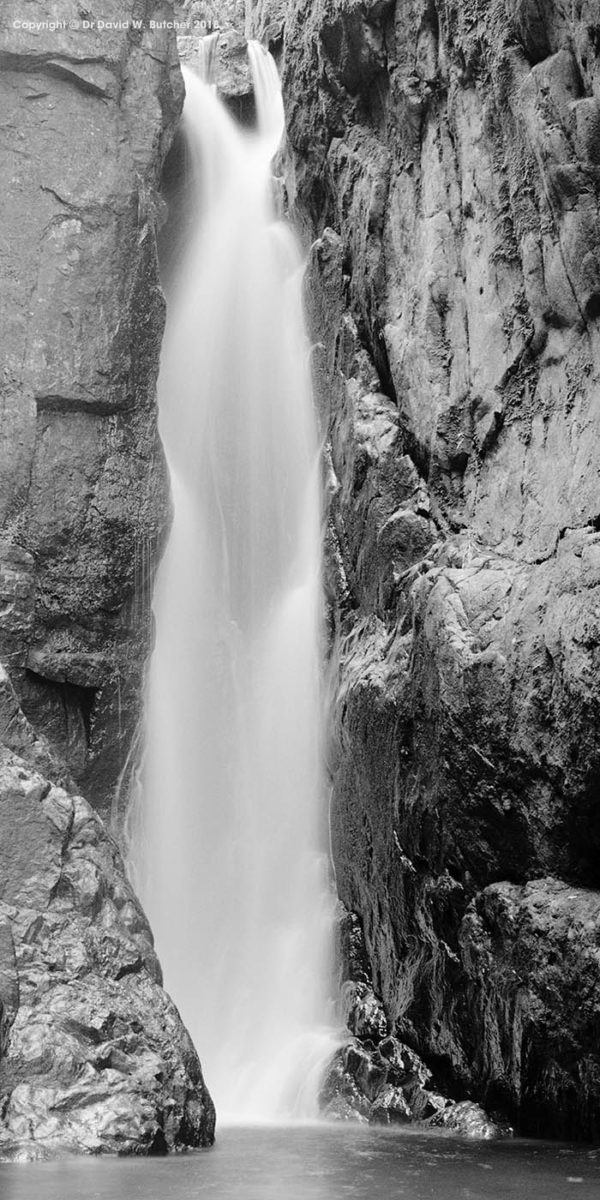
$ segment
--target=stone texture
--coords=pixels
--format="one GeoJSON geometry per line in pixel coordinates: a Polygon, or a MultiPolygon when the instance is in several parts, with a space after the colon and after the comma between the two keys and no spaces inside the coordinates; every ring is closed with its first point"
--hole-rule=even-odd
{"type": "Polygon", "coordinates": [[[431,1083],[431,1075],[420,1058],[411,1049],[394,1038],[389,1038],[376,1049],[370,1049],[361,1042],[351,1040],[338,1050],[323,1080],[320,1095],[321,1112],[325,1119],[392,1126],[414,1124],[433,1129],[442,1128],[464,1137],[487,1140],[510,1136],[512,1131],[508,1126],[495,1123],[478,1104],[471,1101],[454,1102],[435,1091],[431,1083]]]}
{"type": "Polygon", "coordinates": [[[4,361],[0,395],[3,417],[0,450],[0,651],[27,716],[39,732],[48,734],[82,789],[106,813],[139,715],[142,671],[149,644],[151,579],[168,512],[165,471],[156,429],[155,385],[165,305],[158,284],[155,235],[160,167],[173,134],[182,96],[173,35],[150,30],[148,20],[170,14],[161,3],[105,0],[94,15],[108,22],[141,20],[143,29],[23,29],[18,23],[82,20],[75,2],[60,7],[38,0],[24,8],[10,0],[4,7],[0,50],[4,67],[1,82],[4,136],[0,154],[6,189],[0,256],[4,361]]]}
{"type": "Polygon", "coordinates": [[[247,53],[247,36],[251,32],[247,27],[246,12],[247,0],[224,0],[217,2],[202,0],[193,0],[176,6],[176,13],[182,24],[178,31],[178,49],[181,62],[202,75],[204,69],[202,38],[217,34],[212,57],[212,77],[220,95],[235,117],[244,124],[251,124],[254,118],[254,100],[250,68],[247,53]]]}
{"type": "Polygon", "coordinates": [[[595,4],[516,0],[319,0],[290,0],[286,8],[282,68],[289,120],[286,176],[289,202],[312,245],[307,281],[315,387],[327,449],[325,473],[328,492],[327,582],[333,685],[332,840],[340,898],[364,926],[368,976],[396,1037],[426,1059],[439,1085],[476,1102],[503,1106],[522,1132],[600,1137],[597,1024],[576,1016],[577,1007],[594,1012],[578,967],[596,954],[597,928],[590,916],[590,889],[600,888],[599,557],[600,236],[599,203],[600,28],[595,4]],[[528,893],[542,879],[571,896],[561,915],[565,941],[553,951],[552,920],[527,923],[528,893]],[[507,998],[522,928],[540,971],[519,990],[531,1021],[507,998]],[[492,935],[490,887],[508,889],[492,935]],[[558,980],[544,985],[541,960],[554,952],[558,980]],[[547,1060],[540,1041],[551,1025],[554,1032],[547,1060]]]}
{"type": "Polygon", "coordinates": [[[493,884],[471,901],[460,930],[461,953],[468,979],[466,1006],[471,1024],[470,1048],[477,1069],[494,1084],[497,1102],[524,1112],[528,1126],[534,1133],[595,1139],[600,1113],[597,1029],[600,1021],[600,893],[578,889],[553,879],[542,879],[521,886],[507,883],[493,884]]]}
{"type": "Polygon", "coordinates": [[[49,1151],[160,1153],[180,1147],[210,1144],[214,1129],[214,1109],[205,1088],[197,1056],[176,1009],[164,991],[149,927],[126,877],[121,857],[98,816],[84,800],[50,784],[17,757],[4,749],[0,753],[0,995],[2,1010],[0,1021],[0,1092],[3,1098],[0,1125],[0,1156],[36,1157],[49,1151]]]}
{"type": "Polygon", "coordinates": [[[340,1027],[346,1027],[352,1036],[342,1043],[333,1055],[322,1080],[319,1099],[321,1112],[326,1119],[383,1125],[417,1123],[425,1127],[442,1127],[464,1136],[482,1139],[510,1136],[512,1129],[506,1124],[493,1121],[478,1104],[468,1101],[454,1101],[441,1094],[431,1071],[415,1052],[392,1035],[389,1022],[383,1007],[367,980],[368,964],[362,928],[356,914],[347,912],[341,904],[337,923],[340,972],[338,1015],[340,1027]]]}

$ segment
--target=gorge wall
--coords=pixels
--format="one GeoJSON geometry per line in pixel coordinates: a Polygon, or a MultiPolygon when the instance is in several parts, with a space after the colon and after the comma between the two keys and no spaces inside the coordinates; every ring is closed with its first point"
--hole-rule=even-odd
{"type": "Polygon", "coordinates": [[[30,2],[26,7],[7,0],[0,19],[0,51],[3,137],[0,149],[5,195],[0,254],[4,371],[0,382],[0,1053],[0,1154],[37,1155],[58,1148],[152,1152],[211,1142],[215,1118],[194,1047],[162,985],[150,929],[126,878],[123,862],[103,823],[128,762],[140,711],[144,667],[151,644],[150,598],[154,565],[169,521],[168,487],[156,425],[155,388],[164,318],[156,255],[159,174],[180,114],[183,92],[173,33],[150,28],[150,21],[172,18],[171,8],[152,0],[104,1],[94,6],[94,28],[83,28],[84,11],[75,3],[30,2]]]}
{"type": "Polygon", "coordinates": [[[596,1138],[600,1135],[600,487],[600,22],[592,0],[374,0],[296,0],[276,5],[258,2],[253,20],[281,57],[289,130],[286,170],[289,204],[313,244],[307,283],[316,386],[328,461],[328,583],[334,732],[331,749],[333,850],[340,898],[362,923],[371,979],[394,1033],[424,1057],[448,1090],[505,1111],[523,1133],[596,1138]]]}

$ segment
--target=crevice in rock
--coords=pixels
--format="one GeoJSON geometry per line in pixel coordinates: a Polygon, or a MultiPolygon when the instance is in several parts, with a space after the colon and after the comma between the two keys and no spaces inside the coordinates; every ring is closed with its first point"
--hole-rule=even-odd
{"type": "Polygon", "coordinates": [[[98,692],[98,688],[75,685],[66,680],[60,681],[50,680],[27,668],[24,674],[20,698],[24,714],[34,727],[44,727],[47,736],[76,779],[85,768],[92,732],[95,705],[98,692]]]}
{"type": "Polygon", "coordinates": [[[56,76],[72,84],[82,92],[97,97],[107,98],[114,94],[115,86],[115,81],[111,78],[109,86],[104,85],[84,75],[82,70],[83,62],[66,59],[59,59],[53,58],[47,60],[45,64],[45,73],[56,76]]]}
{"type": "Polygon", "coordinates": [[[38,412],[42,413],[46,412],[67,415],[71,413],[79,413],[94,416],[109,416],[114,413],[126,411],[127,405],[121,402],[116,404],[110,401],[88,400],[78,397],[69,397],[53,394],[37,394],[35,400],[38,412]]]}
{"type": "Polygon", "coordinates": [[[164,1132],[161,1128],[157,1128],[154,1138],[147,1151],[148,1155],[154,1157],[167,1155],[169,1151],[168,1145],[165,1136],[164,1132]]]}

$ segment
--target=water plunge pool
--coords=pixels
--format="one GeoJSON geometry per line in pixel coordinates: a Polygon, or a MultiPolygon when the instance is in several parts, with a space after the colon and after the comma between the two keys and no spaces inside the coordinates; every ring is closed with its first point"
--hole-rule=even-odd
{"type": "Polygon", "coordinates": [[[391,1130],[350,1125],[320,1125],[233,1127],[219,1130],[217,1143],[212,1150],[161,1159],[69,1159],[56,1162],[25,1164],[0,1164],[0,1195],[3,1200],[215,1200],[438,1200],[556,1200],[572,1195],[582,1200],[596,1200],[600,1194],[600,1149],[521,1140],[482,1142],[403,1129],[391,1130]]]}

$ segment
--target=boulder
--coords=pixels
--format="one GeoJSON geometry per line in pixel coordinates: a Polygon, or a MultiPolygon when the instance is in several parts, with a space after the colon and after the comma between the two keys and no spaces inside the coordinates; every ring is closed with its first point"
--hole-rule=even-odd
{"type": "Polygon", "coordinates": [[[149,926],[128,880],[121,856],[96,813],[84,799],[48,782],[10,751],[0,750],[0,1011],[0,1093],[4,1096],[0,1121],[0,1157],[34,1158],[51,1153],[77,1152],[145,1154],[211,1144],[214,1134],[214,1109],[202,1078],[199,1059],[174,1005],[164,991],[149,926]]]}

